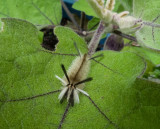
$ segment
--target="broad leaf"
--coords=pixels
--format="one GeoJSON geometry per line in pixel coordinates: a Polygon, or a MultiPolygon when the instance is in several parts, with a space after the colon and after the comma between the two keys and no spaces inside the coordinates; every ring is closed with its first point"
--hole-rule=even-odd
{"type": "MultiPolygon", "coordinates": [[[[126,94],[125,98],[123,101],[127,103],[130,102],[136,103],[136,104],[128,114],[123,117],[122,128],[122,129],[124,128],[143,129],[158,129],[160,125],[159,121],[160,113],[160,106],[159,102],[160,98],[160,84],[146,80],[141,79],[137,79],[136,81],[128,90],[124,91],[126,94]],[[127,99],[131,97],[133,101],[127,99]],[[127,95],[130,94],[129,96],[127,95]],[[131,121],[132,119],[132,123],[131,121]]],[[[124,104],[126,103],[123,104],[126,106],[128,106],[124,104]]]]}
{"type": "Polygon", "coordinates": [[[77,10],[85,12],[86,14],[90,16],[94,16],[97,17],[97,16],[94,11],[91,7],[87,1],[88,0],[78,0],[78,1],[74,3],[72,7],[75,9],[77,9],[77,10]]]}
{"type": "Polygon", "coordinates": [[[160,53],[152,51],[149,50],[142,47],[137,47],[130,46],[126,47],[122,50],[124,51],[128,51],[136,53],[143,57],[145,60],[149,60],[151,62],[155,65],[156,65],[160,64],[160,53]]]}
{"type": "MultiPolygon", "coordinates": [[[[118,9],[115,9],[115,11],[120,12],[125,10],[125,11],[129,11],[131,13],[133,12],[132,7],[133,7],[133,0],[120,0],[115,2],[116,2],[120,3],[120,5],[118,9]],[[122,6],[122,7],[121,6],[122,6]],[[120,7],[121,7],[121,8],[120,7]],[[123,10],[122,10],[123,9],[123,10]]],[[[115,8],[118,7],[116,6],[115,8]]]]}
{"type": "MultiPolygon", "coordinates": [[[[85,12],[87,15],[97,17],[97,16],[91,6],[88,4],[87,0],[78,0],[78,1],[74,3],[72,7],[75,9],[85,12]]],[[[116,1],[114,11],[116,12],[120,12],[125,10],[128,11],[132,11],[132,0],[126,0],[128,1],[124,0],[118,0],[120,1],[116,1]]]]}
{"type": "Polygon", "coordinates": [[[55,24],[59,24],[62,17],[62,12],[60,0],[47,0],[43,1],[31,0],[11,0],[1,0],[0,3],[0,17],[11,17],[24,19],[29,21],[33,23],[34,24],[38,25],[47,24],[51,24],[51,22],[46,18],[42,15],[44,14],[55,24]],[[43,14],[40,13],[42,12],[43,14]]]}
{"type": "Polygon", "coordinates": [[[100,22],[100,19],[95,17],[93,18],[89,21],[87,26],[88,30],[92,29],[90,30],[94,30],[98,27],[98,23],[100,22]]]}
{"type": "Polygon", "coordinates": [[[158,17],[159,16],[160,8],[160,1],[158,0],[153,0],[155,1],[149,0],[145,1],[145,2],[142,0],[134,0],[134,10],[133,8],[134,16],[136,16],[138,19],[139,17],[144,21],[145,21],[149,22],[153,24],[159,24],[159,27],[154,27],[146,25],[144,25],[144,26],[141,30],[136,33],[136,37],[137,37],[139,43],[142,43],[142,45],[148,48],[155,50],[160,51],[160,39],[159,35],[160,31],[160,21],[158,17]],[[157,20],[154,19],[157,17],[157,20]]]}
{"type": "MultiPolygon", "coordinates": [[[[5,23],[3,30],[0,35],[1,43],[0,51],[1,55],[1,59],[0,70],[1,71],[0,78],[0,98],[4,100],[22,98],[32,96],[46,92],[54,90],[61,89],[61,83],[55,78],[55,74],[62,77],[63,73],[60,67],[60,64],[63,63],[67,68],[75,57],[69,56],[67,60],[64,56],[53,56],[52,54],[40,51],[41,47],[37,35],[38,31],[35,26],[30,23],[21,20],[13,19],[1,19],[5,23]]],[[[54,95],[41,97],[37,99],[29,101],[25,101],[10,103],[0,103],[1,107],[1,111],[0,116],[1,121],[0,128],[7,128],[11,127],[16,128],[21,128],[21,122],[24,128],[32,128],[44,128],[53,127],[54,123],[56,128],[61,118],[62,113],[64,112],[65,104],[61,105],[57,99],[58,95],[56,92],[54,95]],[[6,121],[10,121],[9,123],[6,121]]],[[[63,33],[67,33],[66,38],[62,38],[63,44],[58,46],[60,47],[62,53],[67,53],[69,49],[69,53],[78,54],[73,44],[73,41],[77,41],[77,45],[80,49],[82,53],[85,51],[86,45],[82,39],[73,32],[68,29],[64,29],[63,33]],[[71,35],[69,38],[67,34],[71,35]],[[63,49],[64,45],[66,49],[63,49]],[[81,50],[82,45],[83,50],[81,50]]]]}
{"type": "MultiPolygon", "coordinates": [[[[40,129],[49,128],[57,128],[59,124],[67,104],[66,100],[63,104],[60,104],[57,98],[59,93],[58,92],[53,94],[47,95],[24,101],[10,102],[4,102],[9,100],[24,98],[46,93],[54,90],[61,89],[61,83],[55,78],[55,74],[63,78],[63,72],[59,65],[64,64],[67,70],[75,57],[73,56],[58,55],[47,53],[43,51],[40,51],[40,44],[37,35],[38,32],[35,26],[28,22],[16,19],[2,19],[4,26],[3,30],[0,34],[1,44],[0,51],[1,55],[0,74],[0,100],[5,101],[0,103],[0,122],[1,120],[0,128],[22,128],[26,129],[31,128],[36,128],[40,129]]],[[[108,66],[112,71],[95,62],[92,59],[89,76],[93,77],[93,81],[86,83],[86,86],[84,90],[88,92],[90,96],[99,107],[108,117],[111,120],[120,128],[125,129],[131,128],[135,129],[142,128],[143,122],[145,129],[149,129],[151,125],[155,129],[159,126],[157,114],[154,112],[160,109],[144,109],[145,113],[141,112],[141,107],[145,107],[145,103],[141,106],[142,101],[138,98],[143,97],[142,100],[147,100],[146,103],[150,105],[158,104],[158,98],[154,96],[150,99],[149,92],[144,92],[144,94],[140,94],[141,88],[146,86],[146,83],[140,82],[134,84],[136,77],[140,76],[144,69],[145,68],[144,63],[142,58],[133,53],[127,52],[123,52],[104,51],[94,54],[97,55],[103,52],[104,56],[95,59],[108,66]],[[154,100],[153,103],[148,100],[154,100]],[[154,122],[149,120],[154,119],[154,122]],[[140,118],[140,122],[139,120],[135,118],[140,118]]],[[[75,106],[70,108],[62,127],[66,129],[74,128],[75,129],[102,128],[107,128],[112,129],[116,127],[112,126],[93,105],[86,96],[80,94],[80,104],[76,104],[75,106]]],[[[87,47],[83,39],[82,39],[70,29],[62,27],[56,27],[55,32],[59,40],[57,47],[56,53],[73,54],[78,54],[73,44],[74,40],[82,54],[87,52],[87,47]]],[[[148,84],[147,88],[150,87],[150,93],[155,93],[154,85],[148,84]]],[[[157,84],[155,84],[158,89],[157,84]]]]}

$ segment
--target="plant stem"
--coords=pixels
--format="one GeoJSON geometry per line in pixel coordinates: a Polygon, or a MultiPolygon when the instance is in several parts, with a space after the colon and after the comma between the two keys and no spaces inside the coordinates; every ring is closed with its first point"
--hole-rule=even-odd
{"type": "Polygon", "coordinates": [[[117,30],[115,30],[112,32],[124,38],[128,39],[132,41],[137,42],[137,39],[133,36],[125,34],[117,30]]]}
{"type": "Polygon", "coordinates": [[[89,52],[88,50],[88,54],[90,57],[93,53],[94,55],[94,51],[95,52],[98,45],[101,37],[104,32],[106,26],[105,25],[102,21],[99,23],[99,25],[91,40],[88,46],[89,52]]]}
{"type": "Polygon", "coordinates": [[[62,5],[63,7],[70,19],[77,28],[79,30],[81,30],[80,26],[78,24],[74,18],[72,14],[69,10],[65,3],[64,4],[63,0],[61,0],[62,5]]]}

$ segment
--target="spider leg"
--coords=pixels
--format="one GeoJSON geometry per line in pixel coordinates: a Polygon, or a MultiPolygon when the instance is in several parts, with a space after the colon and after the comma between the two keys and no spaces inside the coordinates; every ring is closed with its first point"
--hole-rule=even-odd
{"type": "Polygon", "coordinates": [[[65,111],[63,115],[59,124],[58,129],[60,129],[61,128],[64,121],[68,112],[69,108],[71,103],[69,102],[68,101],[67,108],[66,106],[65,111]]]}
{"type": "Polygon", "coordinates": [[[5,100],[7,101],[3,100],[5,101],[1,100],[0,101],[1,102],[13,102],[22,101],[34,99],[40,97],[47,95],[53,94],[54,93],[62,91],[60,90],[56,90],[54,91],[49,92],[42,94],[36,95],[31,97],[23,98],[10,100],[5,100]]]}
{"type": "Polygon", "coordinates": [[[74,104],[74,97],[73,99],[74,95],[73,96],[74,91],[73,93],[74,89],[73,91],[72,89],[70,97],[69,102],[73,108],[74,104]]]}
{"type": "Polygon", "coordinates": [[[60,104],[62,99],[63,100],[68,92],[69,88],[68,90],[68,87],[64,87],[60,93],[58,97],[59,101],[60,99],[60,104]]]}
{"type": "Polygon", "coordinates": [[[86,79],[79,82],[73,85],[76,86],[80,84],[88,82],[94,79],[91,78],[93,77],[90,77],[86,79]]]}
{"type": "Polygon", "coordinates": [[[107,121],[115,127],[117,128],[115,129],[119,129],[115,123],[112,123],[114,122],[110,120],[105,113],[101,111],[101,109],[97,106],[99,105],[95,105],[97,104],[90,98],[92,97],[90,97],[86,95],[84,95],[88,97],[91,102],[96,108],[105,118],[106,120],[107,118],[107,121]]]}
{"type": "Polygon", "coordinates": [[[100,57],[105,56],[103,54],[99,54],[99,55],[92,57],[88,60],[90,60],[100,57]]]}
{"type": "Polygon", "coordinates": [[[52,53],[50,54],[58,55],[71,56],[78,56],[78,54],[69,54],[61,53],[57,53],[46,50],[40,50],[38,51],[43,51],[47,53],[52,53]]]}
{"type": "Polygon", "coordinates": [[[113,72],[114,73],[116,73],[122,75],[122,74],[110,68],[102,63],[98,61],[93,58],[92,60],[104,67],[113,72]]]}
{"type": "Polygon", "coordinates": [[[74,45],[77,51],[79,56],[81,57],[81,55],[76,43],[75,41],[74,44],[74,45]]]}
{"type": "Polygon", "coordinates": [[[112,69],[108,67],[102,63],[94,59],[96,58],[104,56],[103,54],[100,54],[96,56],[90,58],[89,60],[92,60],[106,68],[115,73],[121,74],[119,73],[116,71],[115,71],[112,69]]]}
{"type": "Polygon", "coordinates": [[[61,64],[61,67],[64,73],[66,78],[67,78],[68,82],[69,85],[70,83],[70,81],[65,68],[63,64],[61,64]]]}
{"type": "Polygon", "coordinates": [[[67,99],[68,90],[69,90],[68,88],[65,94],[60,101],[61,105],[66,97],[67,99]]]}

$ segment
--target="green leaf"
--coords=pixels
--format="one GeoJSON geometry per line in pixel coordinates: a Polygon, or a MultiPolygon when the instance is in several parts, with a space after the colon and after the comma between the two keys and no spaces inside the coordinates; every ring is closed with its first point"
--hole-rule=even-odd
{"type": "Polygon", "coordinates": [[[83,39],[70,29],[66,27],[63,27],[59,26],[55,28],[54,31],[57,37],[58,37],[59,43],[58,43],[56,52],[65,53],[78,54],[78,52],[77,52],[75,47],[73,43],[74,42],[76,43],[79,50],[81,52],[84,54],[85,53],[87,53],[88,49],[86,44],[84,40],[85,39],[83,39]]]}
{"type": "MultiPolygon", "coordinates": [[[[158,15],[159,17],[160,7],[160,1],[158,0],[153,0],[155,1],[149,0],[145,1],[145,2],[142,0],[134,0],[134,10],[133,8],[134,16],[136,16],[138,19],[139,17],[144,21],[145,21],[149,22],[153,24],[152,22],[158,15]]],[[[136,33],[136,35],[138,42],[142,44],[143,46],[151,49],[157,51],[155,50],[160,51],[160,39],[159,35],[160,31],[159,27],[156,27],[152,28],[151,26],[145,25],[144,26],[141,30],[136,33]]],[[[160,26],[160,21],[158,18],[154,23],[155,24],[159,24],[160,26]]]]}
{"type": "Polygon", "coordinates": [[[100,21],[100,19],[95,17],[93,18],[89,21],[87,27],[89,31],[91,29],[94,30],[97,28],[98,24],[100,21]],[[95,27],[95,25],[96,25],[96,26],[95,27]],[[93,29],[93,27],[94,27],[94,28],[93,29]]]}
{"type": "MultiPolygon", "coordinates": [[[[0,96],[1,100],[16,99],[33,96],[54,90],[61,89],[61,84],[55,77],[55,73],[59,76],[63,76],[63,73],[61,69],[60,65],[63,61],[67,69],[70,64],[75,57],[69,56],[66,60],[65,56],[53,56],[52,54],[41,51],[40,43],[38,39],[38,31],[34,25],[28,22],[22,20],[14,19],[1,19],[4,23],[3,31],[0,34],[1,44],[0,51],[1,55],[0,57],[1,61],[0,66],[0,96]]],[[[1,110],[0,117],[1,125],[0,123],[0,128],[8,128],[12,127],[17,129],[22,127],[27,128],[35,128],[44,128],[53,127],[54,123],[56,128],[60,120],[65,107],[65,103],[61,105],[58,100],[58,94],[56,93],[50,96],[45,96],[34,100],[17,102],[11,103],[0,103],[1,110]],[[35,103],[39,103],[38,105],[35,103]]],[[[62,33],[61,28],[56,31],[60,34],[64,34],[62,40],[64,44],[59,43],[58,45],[57,52],[59,51],[58,49],[61,48],[60,52],[67,53],[69,49],[69,53],[78,54],[72,42],[77,40],[77,45],[82,52],[86,51],[87,49],[85,42],[79,36],[69,29],[63,29],[62,33]],[[63,49],[64,45],[66,49],[63,49]]]]}
{"type": "Polygon", "coordinates": [[[156,65],[160,64],[160,53],[149,50],[141,47],[137,47],[127,46],[129,47],[125,47],[123,50],[123,51],[127,51],[134,52],[138,54],[144,58],[145,60],[149,60],[151,62],[155,65],[156,65]]]}
{"type": "Polygon", "coordinates": [[[156,75],[159,75],[159,72],[154,71],[155,67],[160,64],[160,54],[156,52],[149,50],[145,48],[141,47],[127,46],[128,47],[123,47],[125,48],[121,51],[128,51],[133,52],[144,58],[145,62],[146,62],[146,66],[147,66],[146,70],[143,76],[143,77],[148,78],[148,79],[153,77],[158,78],[160,77],[156,75]]]}
{"type": "MultiPolygon", "coordinates": [[[[97,17],[97,16],[91,6],[88,4],[87,0],[78,0],[78,1],[74,3],[72,7],[75,9],[77,9],[77,10],[85,12],[87,15],[97,17]]],[[[131,11],[132,9],[132,0],[126,0],[128,1],[124,0],[119,0],[121,1],[116,1],[115,8],[114,7],[114,12],[120,12],[125,10],[126,11],[131,11]]]]}
{"type": "Polygon", "coordinates": [[[129,11],[131,15],[132,11],[133,3],[133,0],[119,0],[118,2],[117,0],[115,6],[114,11],[119,13],[123,11],[129,11]]]}
{"type": "MultiPolygon", "coordinates": [[[[133,94],[134,92],[136,96],[132,96],[137,103],[130,113],[128,113],[123,120],[122,128],[127,126],[127,128],[140,129],[158,129],[160,125],[159,123],[160,111],[159,98],[160,100],[160,84],[146,80],[141,79],[137,79],[130,89],[130,92],[131,90],[133,94]],[[130,120],[132,119],[133,121],[131,122],[130,120]]],[[[128,93],[127,92],[126,90],[126,96],[128,93]]],[[[126,99],[126,103],[127,101],[129,99],[126,99]]],[[[128,97],[127,95],[126,98],[128,97]]]]}
{"type": "Polygon", "coordinates": [[[97,17],[97,16],[94,11],[91,7],[87,1],[88,0],[79,0],[73,4],[72,7],[77,10],[85,12],[86,14],[90,16],[94,16],[97,17]]]}
{"type": "Polygon", "coordinates": [[[43,24],[51,24],[49,20],[42,15],[45,14],[48,18],[52,20],[54,24],[59,24],[61,20],[62,16],[62,12],[60,0],[47,0],[43,1],[33,0],[14,0],[1,0],[0,3],[0,5],[4,5],[2,6],[0,6],[0,17],[11,17],[23,19],[27,20],[33,23],[34,24],[38,25],[43,24]],[[36,8],[36,7],[40,9],[41,11],[41,12],[37,9],[36,8]],[[43,14],[40,13],[42,12],[43,14]]]}
{"type": "MultiPolygon", "coordinates": [[[[93,81],[87,83],[84,90],[89,93],[90,96],[102,111],[119,127],[123,129],[134,128],[132,129],[137,129],[145,127],[145,129],[150,129],[151,125],[155,129],[159,128],[158,116],[159,110],[158,106],[159,94],[159,90],[155,90],[154,87],[159,88],[158,84],[153,85],[149,83],[137,82],[134,84],[136,77],[140,76],[145,67],[142,58],[133,53],[127,52],[123,52],[103,51],[95,54],[95,56],[103,52],[104,56],[95,59],[111,68],[113,71],[109,70],[101,65],[91,60],[91,68],[89,76],[93,77],[93,81]],[[152,87],[146,92],[140,93],[145,87],[147,88],[152,87]],[[149,91],[154,96],[150,97],[149,91]]],[[[71,56],[53,55],[40,50],[40,44],[37,36],[38,31],[34,25],[26,21],[15,19],[2,19],[4,26],[3,30],[0,34],[1,45],[0,50],[1,56],[0,71],[0,100],[7,100],[24,98],[46,93],[61,88],[61,83],[55,78],[55,74],[61,77],[64,75],[59,64],[64,64],[67,70],[75,57],[71,56]]],[[[22,128],[26,129],[31,128],[45,129],[46,128],[57,128],[65,109],[67,102],[60,104],[57,97],[59,93],[53,93],[55,94],[46,95],[25,101],[9,102],[0,102],[0,122],[1,120],[0,128],[15,128],[17,129],[22,128]]],[[[113,129],[115,127],[109,123],[93,105],[86,96],[80,94],[80,103],[70,108],[66,118],[62,126],[63,128],[68,129],[74,128],[74,129],[103,128],[113,129]]],[[[81,38],[69,28],[61,27],[56,27],[55,32],[59,41],[57,48],[56,53],[77,54],[76,50],[73,43],[75,41],[81,53],[87,53],[87,47],[83,39],[81,38]]]]}

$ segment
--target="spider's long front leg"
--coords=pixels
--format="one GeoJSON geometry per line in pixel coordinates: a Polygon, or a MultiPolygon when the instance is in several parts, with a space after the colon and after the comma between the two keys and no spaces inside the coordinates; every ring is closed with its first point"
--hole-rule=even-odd
{"type": "Polygon", "coordinates": [[[46,93],[33,96],[24,98],[16,99],[11,100],[13,99],[10,100],[0,100],[0,102],[12,102],[23,101],[27,100],[36,99],[36,98],[48,95],[62,91],[60,90],[56,90],[54,91],[48,92],[46,93]]]}

